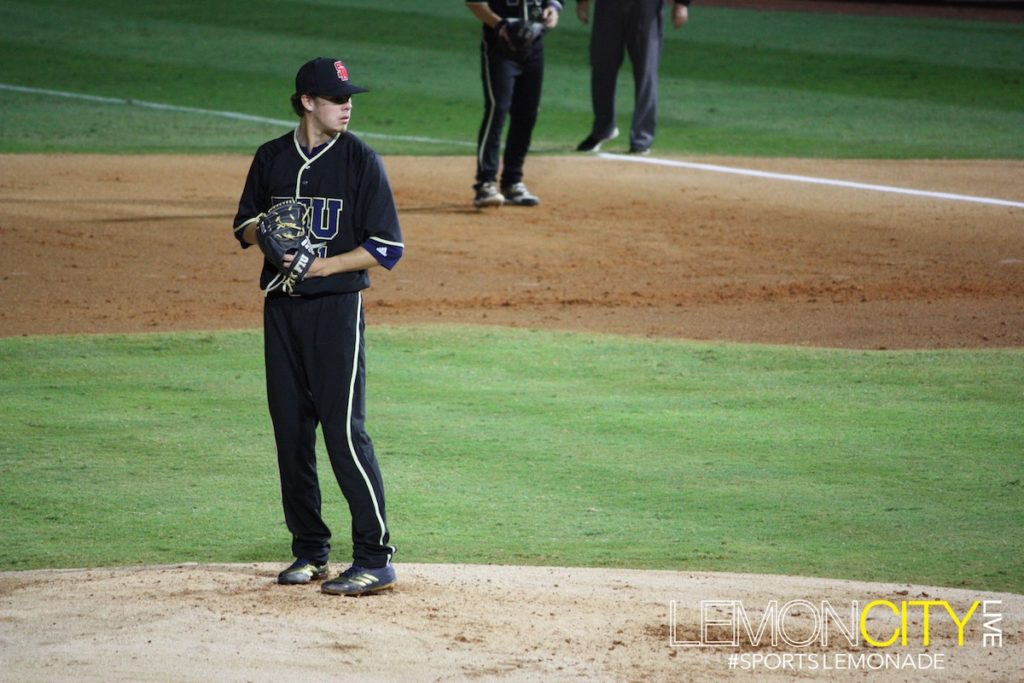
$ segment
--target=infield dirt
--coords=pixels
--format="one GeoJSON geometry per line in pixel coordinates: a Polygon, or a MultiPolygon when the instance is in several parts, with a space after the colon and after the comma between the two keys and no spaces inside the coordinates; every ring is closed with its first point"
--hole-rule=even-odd
{"type": "MultiPolygon", "coordinates": [[[[477,211],[471,206],[472,160],[466,157],[386,159],[403,223],[407,254],[393,273],[376,272],[366,298],[368,323],[469,323],[584,330],[651,336],[858,348],[1012,347],[1024,344],[1024,209],[639,164],[593,157],[535,157],[529,161],[527,181],[542,198],[541,207],[477,211]]],[[[0,293],[0,335],[251,328],[262,325],[256,250],[240,251],[229,230],[248,163],[247,157],[87,156],[14,155],[0,158],[0,293]]],[[[1024,163],[1004,161],[818,161],[731,159],[688,159],[766,171],[1022,201],[1024,163]]]]}
{"type": "MultiPolygon", "coordinates": [[[[1020,347],[1024,335],[1024,209],[660,167],[594,157],[535,156],[527,164],[528,179],[542,206],[477,212],[470,206],[471,158],[386,158],[405,230],[407,255],[393,273],[375,272],[367,303],[368,324],[455,323],[542,327],[649,336],[873,349],[1020,347]]],[[[806,600],[848,606],[851,600],[950,600],[962,612],[973,600],[1001,600],[1003,647],[981,647],[981,620],[970,622],[964,647],[957,647],[952,622],[935,615],[932,644],[900,647],[900,654],[944,654],[944,669],[869,671],[880,680],[1019,680],[1024,596],[942,588],[787,577],[612,570],[398,564],[401,585],[392,594],[360,599],[324,597],[313,587],[278,587],[272,579],[282,565],[206,566],[0,573],[0,680],[356,680],[719,680],[860,679],[865,669],[729,669],[730,648],[674,647],[669,625],[678,625],[677,640],[695,638],[700,600],[741,600],[756,620],[769,601],[806,600]],[[670,621],[671,600],[680,605],[677,621],[670,621]]],[[[159,331],[260,327],[257,252],[239,250],[229,231],[248,157],[84,156],[0,156],[0,335],[159,331]]],[[[1024,164],[1017,162],[834,162],[758,159],[688,159],[787,173],[1022,201],[1024,164]]],[[[812,653],[829,657],[876,653],[862,643],[859,647],[743,648],[745,654],[812,653]]],[[[807,612],[793,615],[795,631],[806,633],[814,624],[807,612]]],[[[877,633],[892,632],[890,619],[875,611],[877,633]]]]}

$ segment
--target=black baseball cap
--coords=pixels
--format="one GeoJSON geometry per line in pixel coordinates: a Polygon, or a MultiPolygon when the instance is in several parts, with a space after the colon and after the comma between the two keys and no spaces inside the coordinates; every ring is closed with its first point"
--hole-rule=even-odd
{"type": "Polygon", "coordinates": [[[296,74],[295,83],[296,93],[314,95],[325,97],[347,97],[353,94],[367,92],[367,89],[355,85],[350,82],[348,69],[342,60],[333,58],[319,57],[302,65],[296,74]]]}

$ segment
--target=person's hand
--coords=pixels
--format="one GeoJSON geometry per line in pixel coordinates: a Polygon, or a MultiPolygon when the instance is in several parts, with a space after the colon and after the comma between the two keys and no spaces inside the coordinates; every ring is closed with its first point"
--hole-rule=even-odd
{"type": "Polygon", "coordinates": [[[672,15],[673,22],[673,26],[677,29],[684,25],[688,20],[688,7],[680,3],[674,3],[672,15]]]}
{"type": "MultiPolygon", "coordinates": [[[[327,259],[319,257],[314,257],[305,276],[306,279],[316,277],[323,277],[330,274],[327,259]]],[[[291,264],[295,257],[293,254],[287,254],[284,258],[283,262],[286,268],[290,268],[291,264]]]]}
{"type": "Polygon", "coordinates": [[[587,24],[589,19],[589,0],[579,0],[576,5],[576,13],[578,18],[583,24],[587,24]]]}
{"type": "Polygon", "coordinates": [[[542,16],[544,25],[548,29],[553,29],[557,25],[559,18],[559,12],[552,7],[548,7],[543,10],[542,16]]]}

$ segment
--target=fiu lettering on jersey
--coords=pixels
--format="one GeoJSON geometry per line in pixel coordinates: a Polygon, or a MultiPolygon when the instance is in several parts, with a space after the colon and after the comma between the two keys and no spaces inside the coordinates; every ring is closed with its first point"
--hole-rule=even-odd
{"type": "MultiPolygon", "coordinates": [[[[298,201],[310,207],[310,230],[314,237],[321,240],[330,240],[338,235],[341,213],[343,209],[343,200],[338,198],[306,197],[297,197],[298,201]]],[[[291,197],[279,198],[275,196],[272,200],[272,204],[293,199],[291,197]]]]}

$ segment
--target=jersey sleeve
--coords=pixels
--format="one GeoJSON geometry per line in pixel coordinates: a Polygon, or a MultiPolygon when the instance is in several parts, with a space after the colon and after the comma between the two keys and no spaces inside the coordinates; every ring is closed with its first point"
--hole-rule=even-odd
{"type": "Polygon", "coordinates": [[[247,226],[258,219],[259,215],[269,206],[269,199],[266,195],[266,184],[263,177],[267,171],[262,148],[253,158],[239,202],[238,209],[233,224],[234,234],[243,249],[252,246],[244,241],[242,235],[247,226]]]}
{"type": "Polygon", "coordinates": [[[379,157],[374,153],[368,158],[360,189],[360,196],[365,200],[360,203],[358,223],[361,228],[361,246],[365,249],[384,267],[390,271],[404,254],[404,244],[396,206],[384,166],[379,157]]]}

